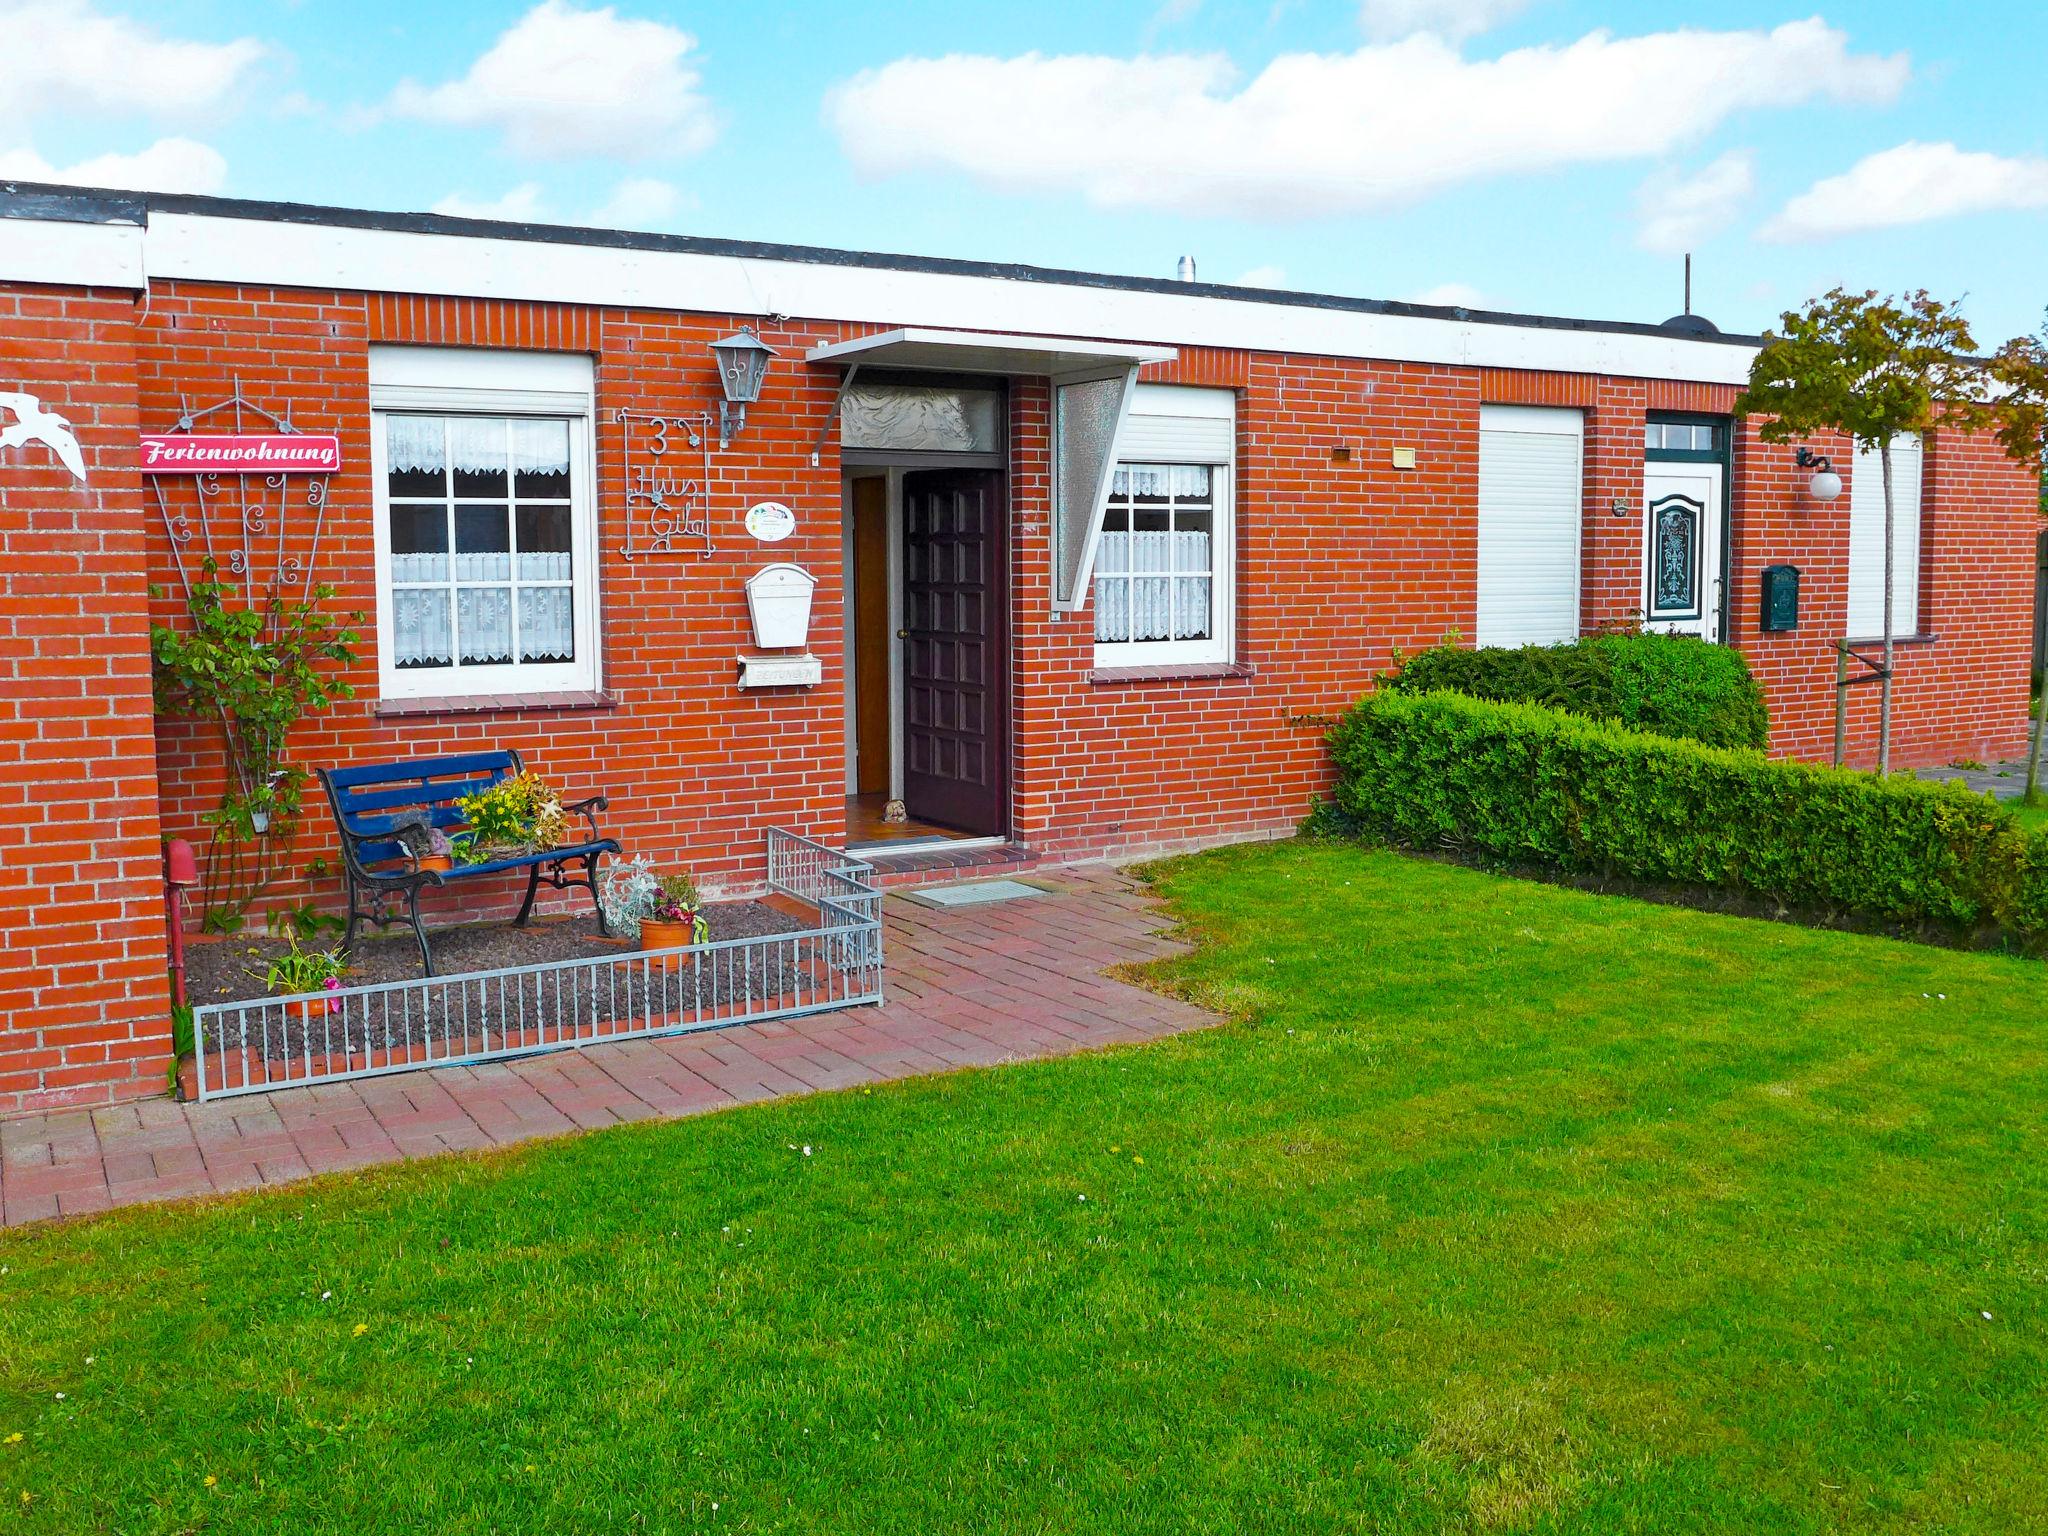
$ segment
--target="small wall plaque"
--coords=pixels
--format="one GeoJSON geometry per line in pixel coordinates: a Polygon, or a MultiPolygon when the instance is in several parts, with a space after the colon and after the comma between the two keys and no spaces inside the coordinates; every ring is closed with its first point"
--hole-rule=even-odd
{"type": "Polygon", "coordinates": [[[822,663],[815,655],[806,654],[797,656],[739,656],[739,686],[743,689],[814,686],[822,682],[822,663]]]}
{"type": "Polygon", "coordinates": [[[792,509],[785,504],[773,501],[762,501],[750,507],[745,518],[745,526],[748,533],[758,541],[766,543],[779,542],[789,537],[795,530],[796,520],[792,509]]]}

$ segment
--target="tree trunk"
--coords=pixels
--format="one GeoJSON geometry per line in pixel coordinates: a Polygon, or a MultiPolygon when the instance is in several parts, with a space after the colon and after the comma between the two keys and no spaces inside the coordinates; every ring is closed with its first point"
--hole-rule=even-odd
{"type": "Polygon", "coordinates": [[[1887,775],[1890,771],[1894,685],[1894,503],[1891,443],[1888,437],[1879,445],[1884,499],[1883,593],[1882,619],[1883,671],[1881,684],[1878,761],[1878,774],[1887,775]]]}

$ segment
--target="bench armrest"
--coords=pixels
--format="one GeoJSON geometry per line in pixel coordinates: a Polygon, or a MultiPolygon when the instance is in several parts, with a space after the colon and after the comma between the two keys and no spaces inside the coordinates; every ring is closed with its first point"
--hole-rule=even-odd
{"type": "Polygon", "coordinates": [[[572,803],[565,803],[562,808],[565,814],[581,814],[590,826],[593,838],[601,835],[595,812],[608,809],[608,797],[604,794],[600,793],[572,803]]]}

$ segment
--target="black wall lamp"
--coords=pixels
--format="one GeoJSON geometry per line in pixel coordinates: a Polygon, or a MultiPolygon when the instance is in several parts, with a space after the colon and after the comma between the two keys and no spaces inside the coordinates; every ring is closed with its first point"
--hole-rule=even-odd
{"type": "Polygon", "coordinates": [[[1814,454],[1808,447],[1802,446],[1795,451],[1795,467],[1815,470],[1809,483],[1808,493],[1815,501],[1830,502],[1840,497],[1844,485],[1827,456],[1814,454]]]}

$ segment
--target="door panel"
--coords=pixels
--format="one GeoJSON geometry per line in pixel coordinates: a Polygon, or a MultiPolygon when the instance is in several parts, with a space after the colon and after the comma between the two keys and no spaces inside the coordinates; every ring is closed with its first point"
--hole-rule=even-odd
{"type": "Polygon", "coordinates": [[[995,470],[931,470],[904,476],[904,784],[909,815],[981,835],[1000,835],[1007,830],[1007,546],[1002,473],[995,470]]]}
{"type": "Polygon", "coordinates": [[[1650,464],[1645,465],[1645,532],[1642,612],[1646,629],[1693,634],[1719,641],[1723,591],[1723,545],[1722,468],[1719,464],[1650,464]]]}
{"type": "Polygon", "coordinates": [[[851,483],[854,617],[855,761],[856,793],[886,795],[890,787],[891,749],[889,590],[887,530],[888,499],[886,478],[875,476],[855,480],[851,483]]]}

